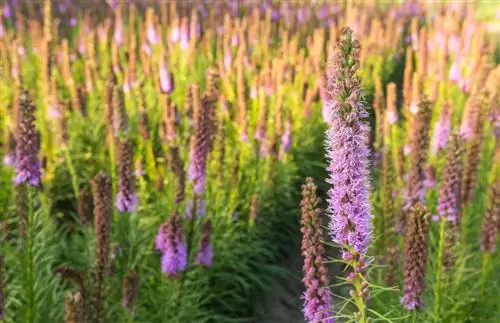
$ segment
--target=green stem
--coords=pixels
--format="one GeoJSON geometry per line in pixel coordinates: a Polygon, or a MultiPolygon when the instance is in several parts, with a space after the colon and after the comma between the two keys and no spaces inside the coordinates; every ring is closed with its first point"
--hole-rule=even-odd
{"type": "Polygon", "coordinates": [[[481,283],[480,294],[482,299],[484,296],[486,285],[486,281],[488,277],[488,270],[490,257],[490,253],[486,252],[484,252],[483,255],[482,272],[481,279],[481,283]]]}
{"type": "Polygon", "coordinates": [[[33,316],[34,312],[34,288],[33,265],[33,202],[33,193],[32,189],[29,185],[27,188],[28,192],[28,207],[27,230],[27,292],[27,322],[34,322],[33,316]]]}
{"type": "Polygon", "coordinates": [[[413,310],[412,313],[412,323],[416,323],[417,321],[417,310],[413,310]]]}
{"type": "Polygon", "coordinates": [[[62,150],[64,151],[65,159],[68,169],[70,173],[72,186],[75,196],[75,198],[78,198],[79,194],[78,178],[77,175],[71,156],[67,147],[66,147],[62,150]]]}
{"type": "MultiPolygon", "coordinates": [[[[353,282],[354,288],[355,289],[354,298],[355,303],[358,310],[358,318],[357,322],[362,323],[366,323],[368,322],[366,314],[366,308],[364,296],[363,285],[364,279],[363,274],[359,273],[355,275],[353,282]]],[[[352,268],[356,268],[360,267],[358,260],[354,260],[352,264],[352,268]]]]}
{"type": "Polygon", "coordinates": [[[358,320],[359,323],[365,323],[367,322],[365,306],[365,302],[364,299],[361,294],[362,292],[362,288],[361,283],[362,279],[356,278],[355,281],[355,290],[356,294],[354,297],[355,302],[358,310],[359,315],[358,320]]]}
{"type": "Polygon", "coordinates": [[[443,266],[443,259],[445,240],[445,219],[441,218],[440,226],[439,241],[439,245],[437,263],[436,282],[434,290],[434,317],[436,322],[439,322],[440,308],[440,293],[442,276],[443,266]]]}

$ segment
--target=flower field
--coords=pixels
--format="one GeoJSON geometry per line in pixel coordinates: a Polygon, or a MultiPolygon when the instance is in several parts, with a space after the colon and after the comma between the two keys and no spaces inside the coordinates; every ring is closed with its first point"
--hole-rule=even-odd
{"type": "Polygon", "coordinates": [[[134,322],[202,323],[273,322],[279,323],[386,322],[499,322],[500,262],[496,249],[500,218],[500,47],[495,22],[500,16],[500,5],[484,1],[247,1],[138,1],[2,0],[0,10],[0,322],[81,323],[134,322]]]}

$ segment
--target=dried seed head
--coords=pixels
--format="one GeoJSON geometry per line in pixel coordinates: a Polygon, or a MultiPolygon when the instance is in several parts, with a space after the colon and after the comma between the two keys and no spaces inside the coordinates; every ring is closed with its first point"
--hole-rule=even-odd
{"type": "Polygon", "coordinates": [[[27,91],[23,90],[19,99],[19,115],[17,120],[16,161],[16,176],[14,181],[17,185],[25,183],[37,187],[41,186],[41,165],[37,155],[38,155],[40,148],[40,141],[39,134],[35,126],[35,112],[36,108],[27,91]]]}
{"type": "Polygon", "coordinates": [[[303,311],[305,318],[308,322],[323,322],[328,323],[333,322],[331,309],[333,302],[329,287],[328,271],[323,259],[324,249],[322,243],[322,230],[320,222],[320,211],[317,207],[319,200],[316,195],[316,187],[311,177],[307,178],[306,183],[302,188],[301,215],[301,222],[302,242],[301,249],[304,259],[303,270],[304,276],[302,280],[306,288],[302,297],[304,301],[303,311]]]}
{"type": "Polygon", "coordinates": [[[428,256],[428,242],[427,237],[429,229],[428,218],[428,213],[424,206],[418,203],[411,210],[405,242],[404,275],[404,295],[401,300],[402,305],[408,310],[412,310],[422,306],[421,295],[425,287],[425,278],[428,256]]]}
{"type": "Polygon", "coordinates": [[[92,196],[90,190],[87,188],[80,192],[78,197],[77,200],[77,212],[79,216],[81,225],[86,225],[92,218],[92,196]]]}
{"type": "Polygon", "coordinates": [[[495,179],[490,189],[488,200],[488,206],[485,214],[483,219],[482,228],[482,233],[480,242],[481,250],[485,252],[494,253],[496,250],[498,231],[500,224],[500,179],[499,172],[500,168],[497,164],[494,168],[497,174],[495,174],[495,179]]]}
{"type": "Polygon", "coordinates": [[[210,219],[207,219],[203,225],[200,237],[200,243],[198,251],[196,258],[196,264],[207,267],[211,267],[212,265],[213,252],[212,245],[212,223],[210,219]]]}
{"type": "Polygon", "coordinates": [[[118,192],[116,200],[116,206],[120,212],[136,212],[138,205],[138,199],[135,190],[135,176],[133,168],[133,152],[131,143],[127,140],[120,140],[118,143],[118,192]]]}
{"type": "Polygon", "coordinates": [[[129,270],[124,277],[123,281],[121,306],[126,309],[132,310],[134,303],[137,298],[138,294],[139,282],[138,276],[136,272],[132,270],[129,270]]]}

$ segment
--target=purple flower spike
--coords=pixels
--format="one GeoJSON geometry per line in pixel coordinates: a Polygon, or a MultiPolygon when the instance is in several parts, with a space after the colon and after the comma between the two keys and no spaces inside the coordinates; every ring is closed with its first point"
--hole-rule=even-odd
{"type": "Polygon", "coordinates": [[[432,152],[435,154],[446,146],[447,142],[451,129],[451,103],[446,103],[448,104],[444,105],[441,111],[439,119],[434,129],[433,139],[432,144],[432,152]]]}
{"type": "Polygon", "coordinates": [[[147,36],[148,40],[151,45],[155,45],[159,43],[159,41],[157,33],[155,28],[153,24],[152,23],[148,25],[147,32],[147,36]]]}
{"type": "Polygon", "coordinates": [[[133,212],[137,210],[138,204],[138,199],[136,194],[134,193],[127,195],[123,192],[118,192],[117,196],[116,205],[116,206],[120,212],[133,212]]]}
{"type": "Polygon", "coordinates": [[[359,42],[352,38],[352,31],[346,28],[342,33],[338,42],[332,59],[329,64],[328,76],[328,91],[332,94],[332,99],[328,104],[331,120],[330,128],[327,132],[326,143],[329,177],[327,181],[334,186],[328,191],[328,212],[330,216],[330,234],[334,241],[355,251],[362,256],[366,253],[371,236],[371,226],[372,218],[368,186],[369,181],[368,168],[368,159],[369,155],[368,140],[369,126],[361,120],[367,117],[367,112],[361,100],[361,94],[360,79],[356,74],[359,64],[359,55],[360,47],[359,42]]]}
{"type": "Polygon", "coordinates": [[[16,161],[15,154],[13,153],[8,154],[4,155],[3,160],[3,164],[6,166],[15,167],[16,165],[16,161]]]}
{"type": "Polygon", "coordinates": [[[38,159],[37,155],[40,148],[40,141],[39,134],[35,127],[35,116],[34,116],[36,108],[33,103],[27,91],[23,90],[19,100],[19,115],[17,127],[18,133],[16,152],[17,159],[16,166],[16,176],[14,179],[15,184],[19,185],[25,183],[36,187],[40,186],[42,173],[40,168],[41,164],[38,159]]]}
{"type": "Polygon", "coordinates": [[[187,22],[188,21],[183,21],[182,25],[181,26],[179,38],[180,42],[180,47],[183,49],[187,49],[189,45],[189,26],[187,22]]]}
{"type": "Polygon", "coordinates": [[[6,2],[5,0],[3,8],[4,17],[7,19],[11,18],[12,16],[12,11],[10,6],[7,0],[6,2]]]}
{"type": "Polygon", "coordinates": [[[123,37],[123,27],[121,21],[117,21],[115,25],[115,27],[113,37],[115,42],[117,46],[121,46],[123,43],[124,42],[123,37]]]}
{"type": "MultiPolygon", "coordinates": [[[[195,213],[196,211],[196,216],[201,218],[202,217],[206,214],[206,201],[203,199],[197,198],[196,201],[196,208],[195,213]]],[[[193,218],[193,200],[189,200],[187,203],[185,210],[185,216],[188,220],[193,218]]]]}
{"type": "Polygon", "coordinates": [[[119,141],[119,148],[118,171],[119,178],[118,179],[119,188],[116,200],[116,206],[120,212],[136,212],[138,205],[138,199],[135,190],[135,179],[132,162],[133,155],[132,151],[132,147],[128,141],[119,141]]]}
{"type": "Polygon", "coordinates": [[[316,187],[313,182],[312,178],[307,178],[306,183],[302,188],[301,215],[301,229],[302,237],[301,252],[304,259],[303,270],[304,275],[302,280],[306,289],[302,296],[304,302],[303,311],[304,317],[308,323],[314,323],[319,322],[330,323],[334,322],[332,307],[333,302],[329,287],[328,270],[324,263],[323,255],[324,249],[321,242],[322,232],[322,228],[320,222],[320,209],[317,207],[319,200],[316,195],[316,187]]]}
{"type": "Polygon", "coordinates": [[[174,88],[174,81],[172,73],[169,70],[166,63],[162,60],[160,64],[160,69],[159,73],[160,79],[160,83],[161,91],[164,93],[170,94],[173,92],[174,88]]]}
{"type": "Polygon", "coordinates": [[[204,224],[202,230],[200,238],[200,244],[196,259],[196,264],[207,267],[211,267],[212,265],[213,252],[212,243],[212,224],[210,220],[207,220],[204,224]]]}
{"type": "Polygon", "coordinates": [[[172,218],[161,225],[157,236],[155,240],[155,248],[162,252],[161,265],[161,269],[163,273],[167,274],[169,278],[174,278],[187,269],[187,251],[184,237],[182,221],[177,213],[175,213],[172,218]]]}
{"type": "Polygon", "coordinates": [[[180,37],[180,30],[178,26],[173,26],[171,32],[171,42],[173,43],[177,43],[179,41],[180,37]]]}

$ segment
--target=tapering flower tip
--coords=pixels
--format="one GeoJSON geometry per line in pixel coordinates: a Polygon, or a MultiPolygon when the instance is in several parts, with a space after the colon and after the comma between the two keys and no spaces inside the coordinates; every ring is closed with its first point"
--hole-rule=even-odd
{"type": "Polygon", "coordinates": [[[131,310],[133,307],[138,294],[139,282],[137,271],[129,270],[124,277],[123,282],[122,289],[122,293],[121,306],[126,309],[131,310]]]}
{"type": "Polygon", "coordinates": [[[387,87],[387,106],[386,119],[389,125],[394,125],[398,120],[397,105],[396,107],[397,101],[396,83],[390,83],[387,87]]]}
{"type": "Polygon", "coordinates": [[[329,230],[334,241],[362,255],[366,253],[371,235],[371,226],[372,218],[368,185],[369,181],[368,168],[369,149],[367,140],[369,131],[369,126],[361,120],[366,117],[367,113],[361,99],[360,78],[356,75],[359,64],[359,42],[353,39],[351,29],[345,28],[341,33],[327,71],[328,89],[332,95],[332,101],[328,104],[332,121],[325,140],[327,155],[329,176],[327,180],[333,186],[328,193],[328,212],[330,216],[329,230]]]}
{"type": "Polygon", "coordinates": [[[450,66],[449,74],[449,80],[455,83],[459,83],[459,82],[462,78],[460,68],[460,61],[457,57],[453,62],[451,68],[450,66]]]}
{"type": "Polygon", "coordinates": [[[419,203],[412,208],[410,213],[408,227],[406,234],[405,245],[404,272],[404,294],[401,299],[401,303],[406,310],[413,310],[422,306],[422,302],[421,295],[425,287],[425,278],[428,256],[428,244],[427,237],[429,228],[428,219],[428,213],[424,206],[419,203]]]}
{"type": "Polygon", "coordinates": [[[39,134],[35,126],[35,112],[36,108],[33,103],[27,91],[23,90],[19,99],[19,113],[17,123],[18,134],[16,145],[16,175],[14,179],[15,184],[19,185],[25,183],[36,187],[40,187],[42,174],[41,169],[41,164],[37,156],[40,149],[40,141],[39,134]]]}
{"type": "Polygon", "coordinates": [[[228,49],[227,48],[224,52],[224,58],[223,63],[224,61],[224,66],[225,70],[229,70],[231,69],[232,61],[232,55],[230,50],[228,49]]]}
{"type": "Polygon", "coordinates": [[[307,178],[305,183],[302,187],[301,216],[301,226],[302,238],[301,251],[304,258],[303,270],[304,276],[302,280],[306,289],[302,296],[304,302],[303,311],[306,322],[334,322],[332,307],[333,303],[331,293],[329,289],[328,270],[324,263],[323,257],[324,249],[321,241],[322,237],[322,230],[320,222],[320,211],[317,206],[319,201],[316,195],[316,187],[311,177],[307,178]]]}
{"type": "Polygon", "coordinates": [[[187,252],[184,237],[182,221],[177,212],[169,220],[161,225],[160,230],[156,238],[155,243],[156,248],[162,252],[161,265],[161,270],[171,278],[175,278],[180,273],[187,269],[187,252]]]}
{"type": "Polygon", "coordinates": [[[213,251],[212,244],[212,223],[209,218],[203,225],[200,237],[200,244],[198,252],[196,258],[196,264],[201,266],[210,267],[212,266],[213,251]]]}
{"type": "Polygon", "coordinates": [[[189,25],[187,20],[186,18],[182,20],[179,37],[180,45],[181,48],[183,49],[187,49],[189,45],[189,25]]]}
{"type": "Polygon", "coordinates": [[[149,42],[151,45],[155,45],[159,43],[159,38],[155,27],[153,23],[154,22],[152,22],[148,24],[147,31],[147,38],[149,42]]]}
{"type": "Polygon", "coordinates": [[[436,174],[436,168],[431,165],[429,165],[425,171],[423,184],[425,188],[433,188],[436,184],[436,178],[435,180],[436,174]]]}
{"type": "Polygon", "coordinates": [[[99,264],[106,265],[109,259],[110,253],[111,222],[112,216],[112,204],[111,199],[112,191],[111,178],[105,173],[102,172],[95,176],[91,183],[94,206],[94,220],[96,235],[96,254],[99,264]]]}
{"type": "Polygon", "coordinates": [[[437,208],[439,216],[443,217],[448,221],[454,224],[458,224],[460,221],[460,177],[462,165],[462,141],[458,133],[454,133],[451,138],[450,142],[448,145],[446,156],[446,162],[443,173],[443,177],[439,191],[438,206],[437,208]]]}
{"type": "Polygon", "coordinates": [[[482,231],[480,243],[481,249],[482,251],[490,253],[494,253],[496,250],[498,231],[500,224],[500,171],[499,173],[500,168],[498,165],[493,168],[496,172],[494,181],[490,189],[488,200],[488,205],[487,210],[484,216],[482,226],[482,231]]]}
{"type": "Polygon", "coordinates": [[[292,126],[291,121],[288,120],[285,124],[285,127],[284,132],[281,137],[281,144],[282,150],[286,153],[291,148],[292,144],[292,126]]]}
{"type": "Polygon", "coordinates": [[[171,42],[175,44],[176,43],[180,40],[180,29],[178,26],[178,24],[174,24],[171,29],[170,36],[170,38],[171,42]]]}
{"type": "Polygon", "coordinates": [[[136,212],[138,205],[138,199],[135,190],[135,179],[132,161],[133,156],[131,144],[127,141],[123,140],[119,141],[118,154],[119,152],[118,164],[118,191],[116,201],[116,206],[120,212],[136,212]]]}
{"type": "Polygon", "coordinates": [[[124,35],[123,26],[121,20],[117,20],[115,23],[115,29],[114,27],[113,37],[114,41],[117,46],[121,46],[124,42],[124,38],[123,33],[124,35]]]}
{"type": "Polygon", "coordinates": [[[3,11],[4,16],[6,19],[10,19],[12,16],[12,11],[11,6],[10,6],[8,1],[6,1],[4,2],[3,11]]]}
{"type": "Polygon", "coordinates": [[[159,75],[160,79],[160,86],[162,93],[171,94],[174,90],[175,86],[174,83],[174,79],[172,74],[169,70],[167,64],[164,60],[161,60],[160,65],[159,75]]]}
{"type": "Polygon", "coordinates": [[[446,146],[451,129],[451,103],[446,103],[443,107],[440,114],[439,119],[436,124],[434,130],[431,150],[435,154],[441,150],[446,146]]]}

